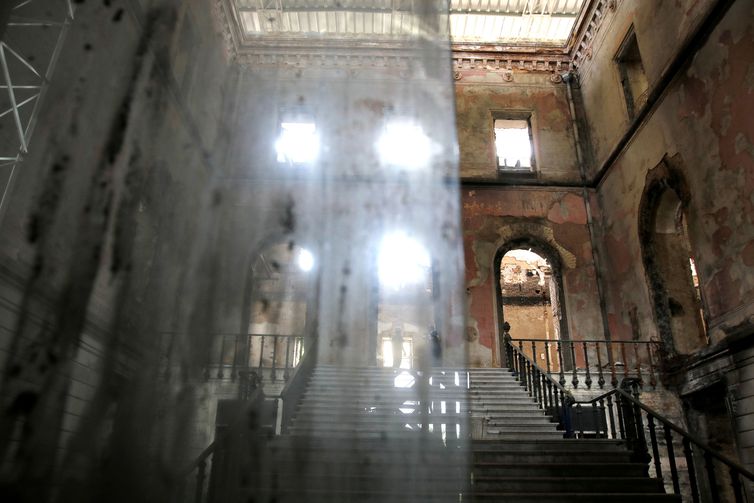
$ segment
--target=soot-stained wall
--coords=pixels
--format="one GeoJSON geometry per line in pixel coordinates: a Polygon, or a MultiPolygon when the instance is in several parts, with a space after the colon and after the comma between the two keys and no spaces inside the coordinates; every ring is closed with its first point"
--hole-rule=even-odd
{"type": "Polygon", "coordinates": [[[470,180],[489,180],[498,178],[494,144],[493,114],[520,111],[531,113],[531,123],[536,163],[534,179],[543,182],[578,182],[579,172],[570,112],[565,85],[556,74],[494,71],[482,69],[458,71],[456,86],[457,122],[460,151],[461,177],[470,180]]]}
{"type": "MultiPolygon", "coordinates": [[[[646,272],[642,264],[639,230],[642,196],[648,181],[654,177],[664,159],[680,173],[688,188],[687,203],[688,232],[700,280],[712,345],[731,333],[745,331],[754,323],[754,124],[751,119],[754,102],[754,5],[746,0],[733,3],[690,63],[674,81],[655,109],[613,164],[609,166],[597,190],[603,207],[605,271],[607,282],[607,299],[613,337],[630,334],[629,313],[636,308],[643,338],[657,335],[646,272]]],[[[668,47],[668,32],[674,32],[682,39],[697,25],[711,2],[663,3],[664,15],[657,15],[654,4],[639,2],[621,2],[610,23],[602,29],[593,58],[585,63],[580,70],[584,103],[599,166],[629,124],[613,56],[629,26],[633,25],[651,89],[674,54],[668,47]]]]}
{"type": "Polygon", "coordinates": [[[467,336],[469,348],[469,362],[471,366],[499,365],[499,350],[497,346],[497,324],[494,261],[497,251],[507,243],[524,238],[539,242],[557,252],[562,265],[564,304],[570,336],[575,340],[601,337],[602,332],[594,266],[584,203],[580,190],[547,189],[512,187],[464,187],[462,194],[462,209],[466,271],[468,321],[467,336]]]}

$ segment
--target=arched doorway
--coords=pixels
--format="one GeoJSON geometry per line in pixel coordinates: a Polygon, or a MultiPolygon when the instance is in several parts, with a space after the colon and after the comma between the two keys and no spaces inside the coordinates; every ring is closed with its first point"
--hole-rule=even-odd
{"type": "Polygon", "coordinates": [[[639,231],[642,255],[658,331],[668,354],[690,354],[707,345],[706,327],[701,288],[688,231],[688,210],[689,192],[681,173],[664,163],[652,172],[643,196],[640,211],[639,231]]]}
{"type": "Polygon", "coordinates": [[[254,370],[264,381],[278,382],[285,381],[304,355],[305,339],[314,329],[315,293],[317,259],[312,251],[291,241],[270,245],[258,252],[253,259],[246,289],[244,312],[241,323],[241,334],[234,342],[234,347],[224,349],[235,354],[235,367],[254,370]]]}
{"type": "MultiPolygon", "coordinates": [[[[553,371],[559,371],[562,363],[564,370],[571,368],[571,357],[566,351],[562,357],[557,352],[557,341],[570,340],[563,297],[562,267],[559,254],[550,246],[528,238],[522,238],[508,243],[499,249],[495,259],[496,299],[499,335],[503,335],[503,325],[507,322],[511,328],[510,335],[515,340],[525,340],[524,351],[533,359],[553,371]]],[[[503,347],[498,347],[502,366],[506,365],[503,347]]],[[[499,345],[502,338],[498,337],[499,345]]]]}

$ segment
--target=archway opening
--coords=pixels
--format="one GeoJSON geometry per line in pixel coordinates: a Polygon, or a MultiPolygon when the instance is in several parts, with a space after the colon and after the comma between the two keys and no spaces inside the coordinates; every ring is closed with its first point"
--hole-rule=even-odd
{"type": "Polygon", "coordinates": [[[313,252],[292,242],[284,242],[267,247],[256,255],[252,263],[248,323],[247,332],[240,341],[235,341],[232,351],[236,353],[242,347],[240,366],[255,370],[263,380],[275,382],[287,379],[303,356],[306,336],[311,330],[313,307],[313,287],[317,264],[317,260],[313,252]]]}
{"type": "Polygon", "coordinates": [[[660,332],[666,342],[671,342],[675,352],[682,354],[690,354],[707,345],[706,327],[700,283],[688,233],[688,218],[685,206],[676,190],[667,186],[657,187],[648,208],[650,218],[644,241],[644,260],[653,294],[654,306],[660,332]]]}
{"type": "Polygon", "coordinates": [[[498,303],[503,320],[511,326],[510,335],[514,341],[518,341],[527,355],[542,366],[556,372],[560,370],[561,363],[557,351],[557,343],[563,335],[563,311],[561,307],[559,268],[555,268],[545,254],[531,247],[511,247],[499,258],[498,269],[498,303]]]}

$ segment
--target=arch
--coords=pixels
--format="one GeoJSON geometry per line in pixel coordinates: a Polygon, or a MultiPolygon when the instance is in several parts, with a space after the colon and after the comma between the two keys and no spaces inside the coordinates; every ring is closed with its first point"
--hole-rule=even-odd
{"type": "Polygon", "coordinates": [[[660,338],[669,357],[693,352],[706,344],[705,313],[701,290],[697,290],[694,284],[694,254],[687,228],[691,193],[680,166],[680,159],[666,157],[656,167],[648,172],[639,208],[638,232],[643,264],[655,321],[660,338]]]}
{"type": "MultiPolygon", "coordinates": [[[[262,349],[253,345],[252,338],[245,337],[255,318],[255,307],[262,305],[269,306],[274,317],[275,308],[282,313],[282,306],[274,304],[286,301],[286,292],[278,292],[280,298],[272,301],[268,298],[270,292],[263,292],[258,289],[260,277],[259,265],[265,255],[276,250],[286,252],[289,256],[283,260],[296,261],[296,251],[306,250],[312,253],[316,259],[318,253],[316,249],[307,247],[307,243],[295,239],[291,235],[275,234],[260,240],[251,248],[244,265],[243,292],[239,323],[239,338],[234,345],[237,349],[232,366],[242,368],[248,364],[243,357],[252,358],[252,353],[256,352],[256,358],[269,357],[262,349]]],[[[306,306],[304,318],[304,325],[300,333],[280,334],[305,338],[312,336],[316,328],[319,275],[319,268],[315,267],[310,271],[311,276],[305,283],[305,291],[300,292],[304,297],[306,306]]],[[[278,264],[272,268],[284,276],[291,264],[278,264]]],[[[285,351],[276,360],[276,365],[282,363],[287,357],[288,349],[286,345],[285,351]]],[[[283,344],[290,344],[290,338],[283,344]]],[[[275,345],[279,344],[276,338],[275,345]]],[[[300,348],[294,350],[300,352],[300,348]]]]}
{"type": "Polygon", "coordinates": [[[555,247],[546,242],[531,236],[520,236],[507,241],[498,248],[493,262],[495,291],[495,308],[497,316],[497,339],[499,348],[501,365],[505,365],[505,352],[500,341],[502,335],[504,331],[503,324],[505,323],[502,286],[500,281],[502,260],[508,252],[518,249],[528,249],[544,258],[549,263],[552,270],[552,276],[555,280],[557,300],[560,309],[559,330],[559,340],[570,340],[570,336],[568,326],[563,283],[563,259],[555,247]]]}

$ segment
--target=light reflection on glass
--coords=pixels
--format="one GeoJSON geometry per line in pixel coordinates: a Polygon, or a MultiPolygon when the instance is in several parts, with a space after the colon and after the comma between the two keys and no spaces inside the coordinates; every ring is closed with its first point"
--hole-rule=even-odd
{"type": "Polygon", "coordinates": [[[301,164],[310,163],[316,160],[319,154],[320,148],[320,140],[317,132],[315,123],[311,122],[283,122],[281,125],[280,135],[275,144],[278,163],[284,163],[301,164]]]}
{"type": "Polygon", "coordinates": [[[313,254],[309,251],[305,249],[301,249],[298,254],[297,261],[298,267],[304,272],[310,272],[314,265],[314,258],[313,254]]]}
{"type": "Polygon", "coordinates": [[[425,281],[430,267],[430,255],[422,244],[402,231],[397,231],[384,236],[380,244],[378,255],[378,275],[382,285],[397,290],[411,284],[418,284],[425,281]]]}
{"type": "Polygon", "coordinates": [[[421,126],[406,120],[393,120],[385,125],[383,132],[375,144],[379,158],[383,164],[412,169],[421,169],[428,165],[435,147],[432,141],[426,134],[421,126]]]}
{"type": "Polygon", "coordinates": [[[414,386],[415,382],[415,377],[409,373],[404,371],[395,377],[394,382],[394,387],[399,388],[410,388],[414,386]]]}

